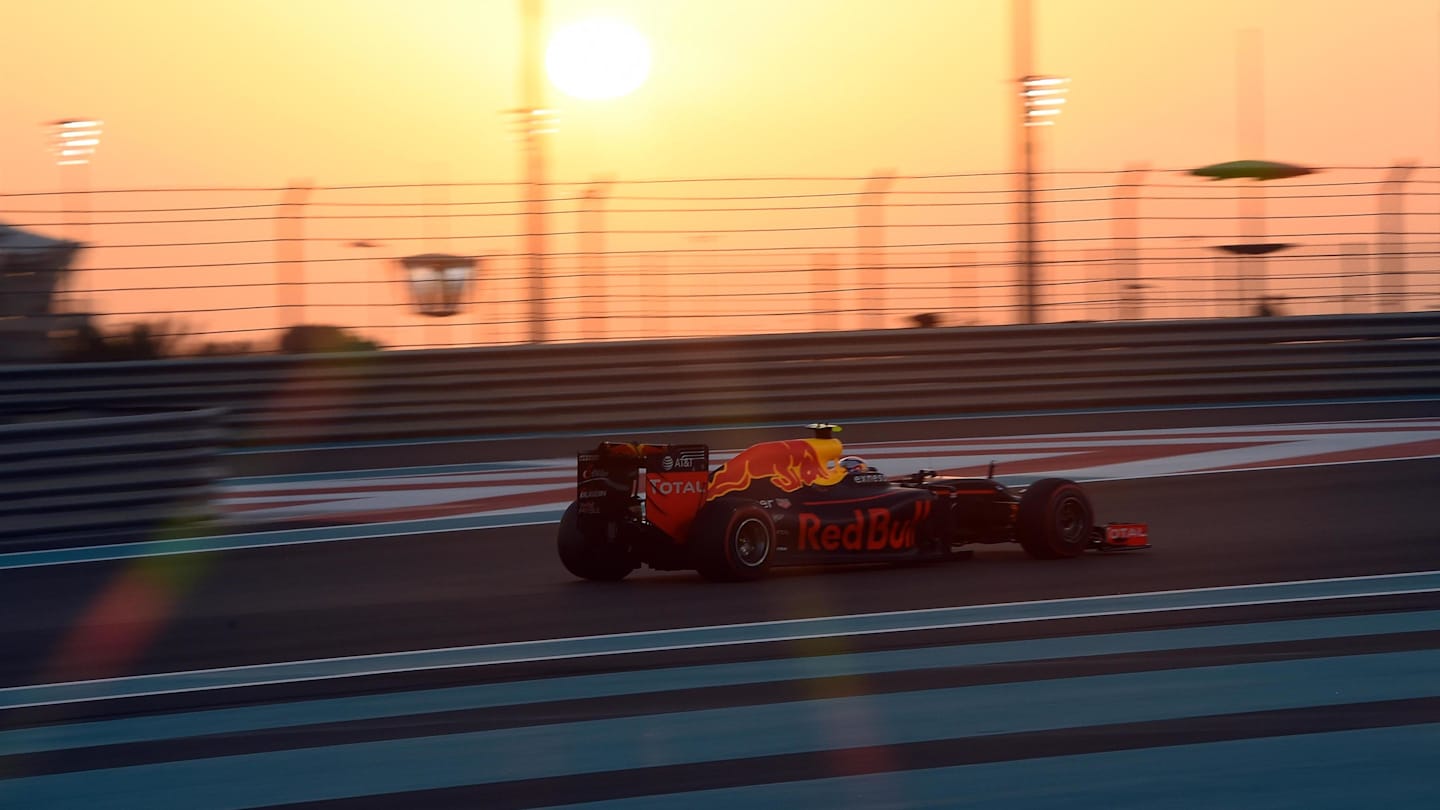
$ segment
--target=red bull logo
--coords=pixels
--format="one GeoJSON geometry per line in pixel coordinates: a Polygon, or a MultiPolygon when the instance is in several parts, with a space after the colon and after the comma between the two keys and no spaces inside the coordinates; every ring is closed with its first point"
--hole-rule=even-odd
{"type": "Polygon", "coordinates": [[[784,492],[793,492],[805,486],[817,484],[828,485],[844,479],[846,472],[837,463],[843,451],[839,439],[800,439],[762,443],[751,447],[720,467],[711,479],[706,500],[712,500],[728,493],[744,490],[757,480],[769,480],[772,485],[784,492]]]}
{"type": "Polygon", "coordinates": [[[798,551],[859,552],[901,551],[915,548],[917,528],[928,518],[934,504],[928,500],[916,501],[913,517],[899,520],[889,508],[856,509],[852,511],[852,520],[844,523],[826,522],[813,513],[803,512],[799,515],[798,530],[798,551]]]}

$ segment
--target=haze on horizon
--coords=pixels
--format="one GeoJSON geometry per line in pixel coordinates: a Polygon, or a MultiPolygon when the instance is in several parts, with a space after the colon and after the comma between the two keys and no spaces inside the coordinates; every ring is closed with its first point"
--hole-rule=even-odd
{"type": "MultiPolygon", "coordinates": [[[[519,0],[208,0],[78,0],[61,4],[5,2],[7,102],[0,110],[0,193],[51,190],[57,183],[42,123],[66,117],[101,117],[107,129],[92,175],[93,188],[234,185],[277,186],[296,176],[322,183],[509,181],[521,170],[507,110],[518,106],[519,0]]],[[[730,0],[547,0],[547,29],[598,13],[627,21],[646,34],[654,50],[650,81],[625,98],[586,102],[548,91],[563,120],[553,140],[553,176],[580,182],[599,172],[626,179],[771,175],[862,175],[884,166],[909,174],[1008,169],[1011,162],[1013,79],[1009,0],[730,0]]],[[[1385,165],[1402,158],[1440,166],[1440,10],[1432,0],[1213,0],[1204,4],[1121,0],[1034,0],[1034,69],[1073,80],[1062,124],[1048,135],[1046,163],[1055,169],[1112,169],[1137,160],[1162,168],[1237,159],[1237,53],[1240,30],[1262,32],[1265,156],[1312,165],[1385,165]]]]}

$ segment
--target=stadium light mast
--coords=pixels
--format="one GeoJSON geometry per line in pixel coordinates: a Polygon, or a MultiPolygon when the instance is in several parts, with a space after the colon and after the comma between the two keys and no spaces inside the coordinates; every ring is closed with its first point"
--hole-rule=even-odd
{"type": "Polygon", "coordinates": [[[91,157],[97,151],[103,129],[103,122],[92,119],[65,119],[51,123],[57,166],[87,165],[91,157]]]}
{"type": "Polygon", "coordinates": [[[67,202],[71,195],[71,181],[72,175],[80,196],[78,209],[67,211],[65,226],[68,232],[72,225],[83,231],[88,219],[89,165],[98,148],[103,130],[103,122],[96,119],[77,118],[50,121],[51,149],[60,172],[62,191],[67,202]],[[68,221],[71,213],[77,214],[78,222],[68,221]]]}
{"type": "Polygon", "coordinates": [[[531,343],[544,343],[548,338],[546,261],[548,221],[544,197],[548,170],[547,137],[555,131],[555,112],[545,107],[542,73],[543,54],[544,0],[521,0],[522,34],[520,81],[521,106],[516,112],[519,122],[525,171],[526,204],[524,220],[526,224],[526,251],[529,267],[530,339],[531,343]]]}
{"type": "Polygon", "coordinates": [[[1036,144],[1035,126],[1053,126],[1063,104],[1068,79],[1035,75],[1032,64],[1033,41],[1032,20],[1032,0],[1011,0],[1011,21],[1013,73],[1019,85],[1014,123],[1017,129],[1015,140],[1020,187],[1019,202],[1019,264],[1021,293],[1021,322],[1031,324],[1039,322],[1038,256],[1035,215],[1034,173],[1036,144]]]}
{"type": "Polygon", "coordinates": [[[1034,174],[1035,156],[1035,128],[1053,126],[1066,100],[1068,78],[1025,74],[1020,79],[1020,93],[1022,102],[1021,133],[1022,168],[1021,225],[1023,319],[1028,325],[1039,322],[1038,257],[1034,174]]]}

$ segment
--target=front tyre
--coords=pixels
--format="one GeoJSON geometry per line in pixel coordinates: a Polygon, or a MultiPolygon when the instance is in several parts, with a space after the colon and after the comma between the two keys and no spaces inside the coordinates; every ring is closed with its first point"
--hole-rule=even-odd
{"type": "Polygon", "coordinates": [[[691,528],[690,537],[693,561],[698,572],[710,581],[746,581],[761,578],[770,567],[775,545],[775,527],[768,513],[752,502],[723,498],[706,505],[697,516],[691,528]]]}
{"type": "Polygon", "coordinates": [[[1023,492],[1019,502],[1016,531],[1018,540],[1026,552],[1036,559],[1058,559],[1078,556],[1089,547],[1093,524],[1093,510],[1087,496],[1080,486],[1066,479],[1051,478],[1038,481],[1023,492]]]}
{"type": "Polygon", "coordinates": [[[569,572],[580,578],[597,581],[620,581],[634,570],[636,566],[622,548],[581,531],[578,519],[578,504],[572,503],[562,517],[557,536],[557,549],[562,563],[569,572]]]}

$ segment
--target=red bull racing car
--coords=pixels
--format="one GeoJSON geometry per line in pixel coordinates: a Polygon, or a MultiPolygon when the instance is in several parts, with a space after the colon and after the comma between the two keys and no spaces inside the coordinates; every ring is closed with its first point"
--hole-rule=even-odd
{"type": "Polygon", "coordinates": [[[721,581],[756,579],[773,566],[945,559],[965,555],[972,544],[1019,543],[1033,558],[1071,558],[1091,549],[1109,551],[1149,548],[1146,525],[1120,522],[1096,527],[1090,502],[1080,485],[1062,478],[1044,478],[1021,489],[1009,487],[992,478],[941,477],[928,469],[893,479],[844,454],[834,425],[814,424],[814,438],[757,443],[711,471],[707,445],[606,442],[578,455],[577,499],[564,513],[558,532],[559,559],[572,574],[590,580],[620,580],[642,565],[661,570],[697,570],[704,578],[721,581]]]}

